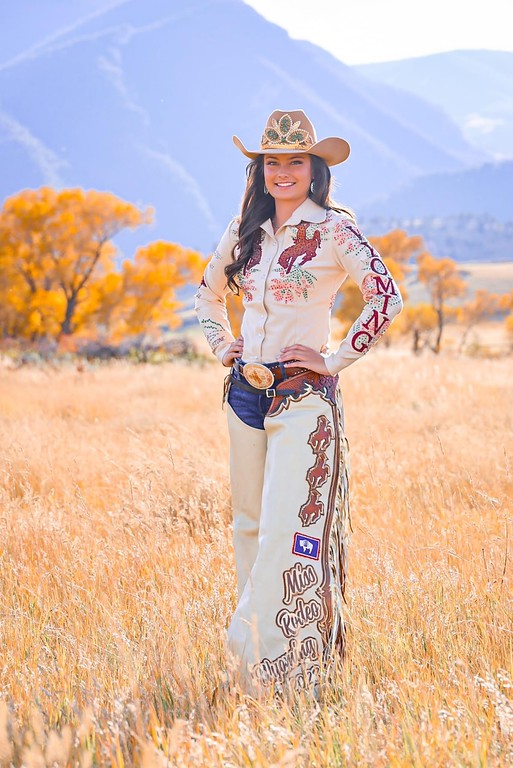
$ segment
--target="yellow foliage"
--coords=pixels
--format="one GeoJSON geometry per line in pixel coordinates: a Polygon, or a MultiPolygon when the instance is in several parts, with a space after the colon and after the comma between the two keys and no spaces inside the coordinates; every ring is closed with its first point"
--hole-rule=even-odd
{"type": "Polygon", "coordinates": [[[418,280],[425,284],[430,294],[432,305],[437,311],[441,309],[446,301],[451,298],[455,298],[463,295],[466,291],[466,284],[455,261],[449,258],[436,258],[427,252],[423,252],[417,259],[418,267],[418,280]]]}
{"type": "Polygon", "coordinates": [[[422,332],[432,330],[437,327],[437,314],[431,305],[426,303],[420,303],[416,305],[407,305],[396,319],[394,324],[401,333],[408,334],[415,330],[422,332]]]}
{"type": "Polygon", "coordinates": [[[498,294],[490,292],[484,289],[480,289],[475,292],[474,298],[459,307],[457,313],[458,320],[469,327],[474,325],[498,312],[500,308],[500,298],[498,294]]]}
{"type": "Polygon", "coordinates": [[[448,299],[455,298],[465,294],[467,287],[455,261],[449,258],[436,258],[427,252],[423,252],[417,257],[418,271],[418,281],[424,283],[429,293],[433,309],[437,315],[438,329],[433,351],[438,354],[441,348],[441,342],[444,325],[449,315],[456,316],[458,310],[449,308],[445,305],[448,299]]]}
{"type": "Polygon", "coordinates": [[[243,298],[242,293],[236,294],[230,291],[226,297],[226,301],[229,321],[234,337],[237,338],[241,332],[241,327],[244,310],[242,299],[243,298]]]}
{"type": "Polygon", "coordinates": [[[92,337],[102,342],[123,338],[119,331],[120,323],[120,307],[123,297],[123,275],[118,272],[109,272],[100,276],[89,285],[83,300],[77,310],[77,318],[78,336],[83,337],[92,337]]]}
{"type": "Polygon", "coordinates": [[[416,353],[420,351],[421,347],[429,345],[430,333],[438,326],[438,315],[432,306],[427,303],[420,303],[416,305],[406,305],[401,313],[395,321],[392,326],[397,334],[408,335],[412,334],[413,344],[413,352],[416,353]]]}
{"type": "Polygon", "coordinates": [[[423,241],[421,236],[410,236],[404,230],[396,229],[384,235],[369,237],[369,241],[386,261],[390,258],[403,265],[407,265],[410,260],[417,255],[419,251],[423,248],[423,241]]]}
{"type": "Polygon", "coordinates": [[[4,278],[0,283],[0,302],[9,304],[7,313],[0,313],[0,332],[33,338],[39,336],[56,336],[60,333],[70,333],[87,320],[87,312],[79,305],[87,299],[91,310],[91,297],[88,293],[89,286],[99,276],[112,270],[115,250],[109,240],[125,227],[134,228],[150,220],[151,210],[143,211],[110,193],[78,189],[53,190],[47,186],[36,190],[25,190],[6,200],[0,215],[0,268],[4,278]],[[17,317],[13,323],[13,309],[17,317]],[[6,291],[6,281],[10,287],[6,291]]]}
{"type": "Polygon", "coordinates": [[[35,339],[42,337],[58,338],[62,336],[94,337],[102,341],[117,341],[125,336],[152,332],[160,326],[172,327],[178,325],[176,291],[189,282],[198,283],[204,268],[204,259],[198,252],[160,240],[136,251],[134,262],[125,261],[120,272],[115,269],[116,250],[110,240],[124,227],[133,228],[149,221],[152,215],[150,210],[141,210],[109,193],[76,189],[55,190],[44,187],[37,190],[26,190],[8,199],[0,215],[0,334],[35,339]]]}
{"type": "Polygon", "coordinates": [[[506,311],[513,310],[513,291],[508,294],[502,295],[499,300],[499,307],[500,311],[506,311]]]}
{"type": "Polygon", "coordinates": [[[91,285],[89,324],[96,327],[101,340],[119,341],[127,336],[154,334],[163,327],[172,328],[178,326],[181,322],[177,312],[181,305],[176,298],[176,291],[187,284],[198,282],[204,269],[204,260],[200,253],[176,244],[163,241],[157,241],[138,249],[133,262],[128,260],[123,263],[121,273],[107,273],[91,285]]]}
{"type": "MultiPolygon", "coordinates": [[[[409,236],[404,230],[396,229],[382,236],[369,237],[369,241],[376,249],[384,260],[395,281],[399,284],[403,282],[407,273],[411,271],[409,261],[417,255],[423,247],[423,241],[421,236],[409,236]]],[[[404,299],[406,298],[404,288],[400,287],[404,299]]]]}
{"type": "Polygon", "coordinates": [[[364,306],[364,300],[358,285],[348,277],[337,294],[342,300],[339,306],[335,308],[333,315],[340,320],[344,332],[347,331],[353,322],[360,314],[364,306]]]}

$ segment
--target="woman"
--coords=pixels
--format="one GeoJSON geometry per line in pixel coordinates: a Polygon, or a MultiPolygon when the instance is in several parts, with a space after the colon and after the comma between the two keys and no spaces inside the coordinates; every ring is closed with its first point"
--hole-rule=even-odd
{"type": "Polygon", "coordinates": [[[247,183],[240,216],[231,221],[205,271],[196,299],[197,316],[215,356],[231,371],[226,380],[234,538],[239,600],[228,631],[228,643],[249,690],[315,687],[337,657],[343,656],[345,637],[342,608],[345,579],[348,518],[348,474],[338,373],[366,353],[402,308],[399,290],[379,255],[357,229],[352,213],[334,205],[330,198],[330,166],[346,161],[350,150],[346,140],[331,137],[317,142],[313,125],[302,110],[276,111],[269,116],[258,151],[249,151],[235,135],[234,143],[251,161],[247,170],[247,183]],[[360,286],[366,305],[337,350],[328,354],[330,313],[337,291],[348,274],[360,286]],[[243,292],[244,314],[240,338],[234,340],[227,317],[225,299],[228,290],[243,292]]]}

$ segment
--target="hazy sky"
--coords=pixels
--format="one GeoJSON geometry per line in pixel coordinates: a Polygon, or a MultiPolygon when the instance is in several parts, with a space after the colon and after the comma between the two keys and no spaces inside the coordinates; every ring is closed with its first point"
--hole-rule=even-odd
{"type": "Polygon", "coordinates": [[[459,49],[483,49],[513,51],[513,37],[510,18],[513,8],[513,0],[487,0],[483,3],[472,0],[359,0],[244,0],[268,19],[287,29],[292,37],[308,40],[325,48],[347,64],[357,64],[406,58],[459,49]]]}

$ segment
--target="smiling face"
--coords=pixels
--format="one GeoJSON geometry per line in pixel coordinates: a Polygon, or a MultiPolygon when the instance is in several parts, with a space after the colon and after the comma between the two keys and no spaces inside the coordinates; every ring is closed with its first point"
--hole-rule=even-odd
{"type": "Polygon", "coordinates": [[[277,154],[277,155],[264,155],[264,181],[270,195],[277,201],[294,203],[298,206],[308,198],[309,189],[312,178],[311,160],[308,154],[277,154]]]}

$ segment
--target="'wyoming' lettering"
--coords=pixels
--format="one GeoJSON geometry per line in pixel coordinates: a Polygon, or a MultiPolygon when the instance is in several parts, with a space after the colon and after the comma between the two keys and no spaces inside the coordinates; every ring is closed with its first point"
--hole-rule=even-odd
{"type": "Polygon", "coordinates": [[[376,285],[377,291],[384,294],[389,295],[396,295],[393,278],[389,277],[386,283],[377,273],[374,277],[376,285]]]}
{"type": "Polygon", "coordinates": [[[269,686],[274,681],[282,681],[286,679],[294,668],[307,661],[316,661],[319,657],[318,640],[310,635],[299,644],[297,639],[290,640],[288,649],[285,653],[272,660],[265,658],[253,667],[252,671],[255,677],[265,686],[269,686]]]}
{"type": "Polygon", "coordinates": [[[389,319],[385,317],[380,321],[380,314],[377,310],[373,310],[371,317],[366,322],[362,322],[362,327],[366,328],[372,335],[377,335],[381,329],[389,323],[389,319]],[[373,328],[371,331],[370,326],[373,322],[373,328]]]}

